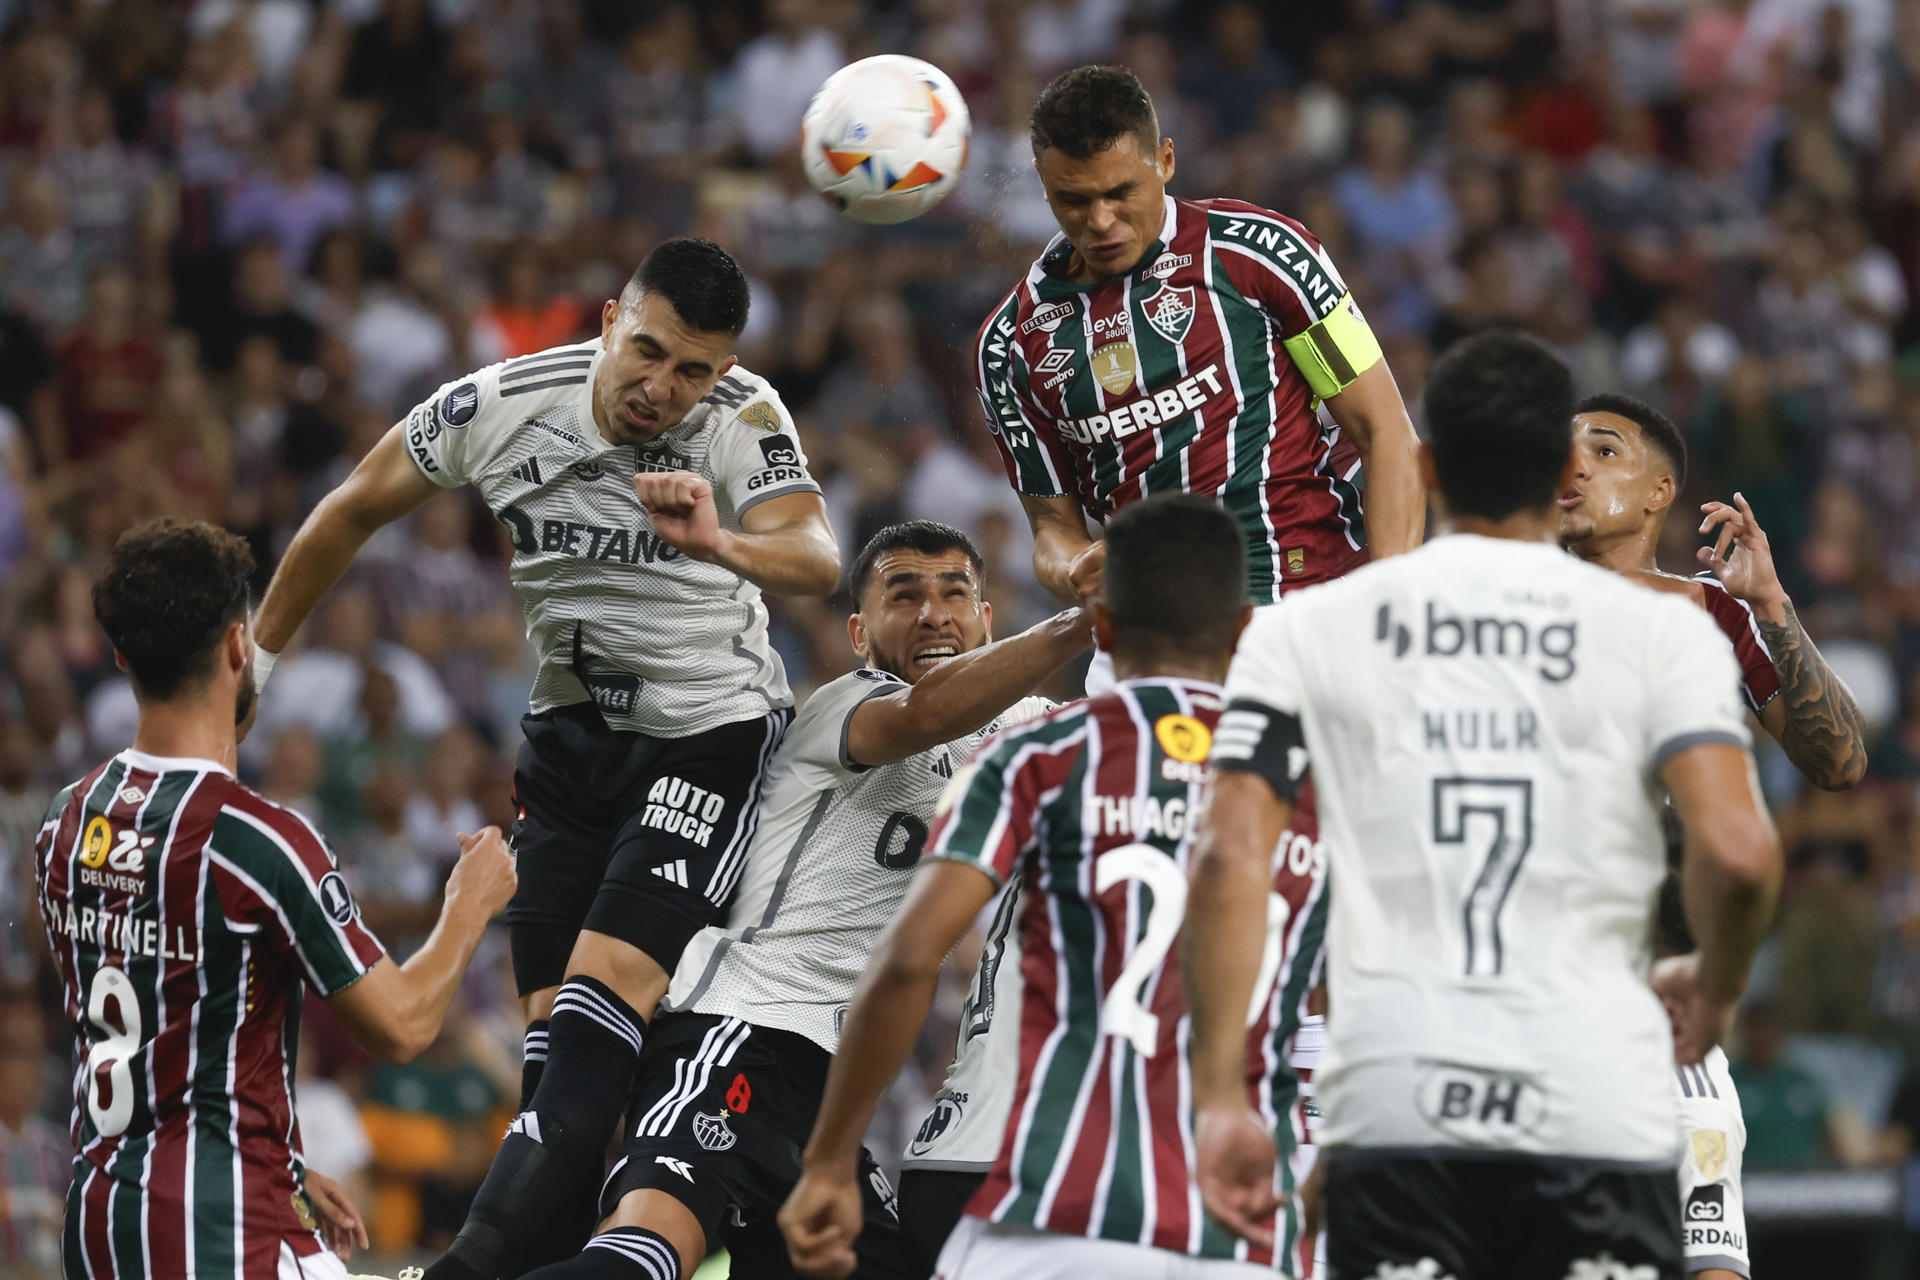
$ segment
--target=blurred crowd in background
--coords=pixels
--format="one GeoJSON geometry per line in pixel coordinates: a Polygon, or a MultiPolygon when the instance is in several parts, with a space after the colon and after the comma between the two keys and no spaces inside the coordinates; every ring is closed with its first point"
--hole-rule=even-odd
{"type": "MultiPolygon", "coordinates": [[[[1326,243],[1374,325],[1416,420],[1425,368],[1447,342],[1490,325],[1523,324],[1565,354],[1584,392],[1619,388],[1653,401],[1683,427],[1695,461],[1664,563],[1691,573],[1695,503],[1745,493],[1809,628],[1857,695],[1873,732],[1871,777],[1851,795],[1812,793],[1770,748],[1761,761],[1790,856],[1790,884],[1733,1053],[1749,1125],[1748,1169],[1901,1166],[1919,1141],[1920,921],[1920,309],[1920,0],[700,0],[0,0],[0,1189],[0,1271],[50,1268],[66,1163],[69,1043],[33,909],[32,838],[54,790],[130,741],[136,708],[91,615],[89,585],[114,537],[132,522],[162,513],[218,521],[249,536],[264,580],[305,513],[406,410],[450,376],[597,332],[600,306],[659,237],[697,231],[733,251],[754,283],[740,360],[776,383],[796,417],[847,559],[878,526],[905,516],[943,518],[978,538],[1003,634],[1055,607],[1031,581],[1028,534],[969,385],[972,334],[1054,229],[1030,164],[1025,115],[1047,78],[1083,61],[1125,62],[1148,84],[1179,159],[1174,194],[1248,199],[1300,218],[1326,243]],[[874,232],[842,220],[806,187],[796,153],[797,122],[814,88],[847,60],[908,51],[948,70],[973,110],[972,165],[952,197],[919,222],[874,232]]],[[[379,534],[281,662],[243,752],[243,777],[321,824],[381,937],[403,954],[430,924],[459,831],[512,820],[508,784],[531,672],[502,531],[464,491],[379,534]]],[[[480,958],[443,1040],[410,1068],[374,1067],[322,1015],[310,1017],[300,1096],[310,1162],[360,1189],[384,1250],[431,1248],[456,1226],[517,1091],[519,1016],[499,940],[480,958]]],[[[841,600],[772,600],[776,640],[798,694],[852,666],[841,600]]],[[[898,1096],[882,1157],[897,1153],[949,1052],[956,995],[898,1096]]]]}

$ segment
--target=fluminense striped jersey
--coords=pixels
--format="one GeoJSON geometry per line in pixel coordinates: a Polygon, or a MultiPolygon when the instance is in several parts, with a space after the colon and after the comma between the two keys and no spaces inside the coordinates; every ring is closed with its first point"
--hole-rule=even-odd
{"type": "MultiPolygon", "coordinates": [[[[1222,706],[1219,686],[1183,679],[1141,679],[1004,733],[986,746],[954,789],[935,831],[932,855],[975,864],[999,883],[1020,880],[1021,1005],[999,1016],[1018,1025],[1017,1085],[994,1167],[967,1209],[974,1217],[1151,1246],[1191,1255],[1272,1263],[1272,1253],[1230,1237],[1203,1213],[1191,1173],[1194,1158],[1186,1010],[1175,948],[1186,900],[1190,819],[1202,791],[1204,762],[1222,706]]],[[[1311,974],[1287,958],[1317,953],[1326,915],[1318,881],[1298,905],[1269,910],[1274,939],[1249,1022],[1248,1097],[1275,1129],[1290,1102],[1271,1088],[1311,974]]],[[[1293,1233],[1292,1222],[1275,1222],[1283,1241],[1293,1233]]]]}
{"type": "Polygon", "coordinates": [[[306,1257],[324,1250],[308,1200],[292,1093],[300,1007],[307,985],[330,997],[360,979],[382,956],[319,834],[299,815],[255,795],[214,762],[154,757],[130,749],[119,754],[57,797],[35,843],[39,902],[76,1038],[73,1181],[67,1200],[62,1272],[71,1280],[119,1276],[170,1280],[275,1277],[284,1246],[306,1257]]]}
{"type": "Polygon", "coordinates": [[[1346,285],[1316,239],[1298,222],[1250,204],[1227,200],[1168,199],[1162,235],[1127,276],[1097,287],[1063,278],[1072,247],[1058,236],[980,330],[974,366],[977,386],[1013,485],[1026,496],[1074,496],[1097,522],[1150,493],[1180,491],[1220,496],[1241,522],[1250,548],[1249,587],[1255,603],[1273,603],[1286,590],[1338,576],[1365,559],[1359,452],[1318,409],[1319,399],[1284,341],[1289,339],[1327,377],[1344,385],[1379,357],[1369,334],[1349,356],[1327,330],[1365,332],[1346,285]]]}

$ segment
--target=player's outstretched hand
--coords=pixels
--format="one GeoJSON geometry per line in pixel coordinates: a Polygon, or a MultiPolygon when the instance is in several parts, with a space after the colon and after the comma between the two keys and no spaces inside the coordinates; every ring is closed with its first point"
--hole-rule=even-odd
{"type": "Polygon", "coordinates": [[[1101,585],[1106,555],[1106,544],[1102,539],[1095,541],[1074,557],[1069,566],[1068,574],[1070,583],[1081,600],[1091,599],[1098,592],[1101,585]]]}
{"type": "Polygon", "coordinates": [[[1243,1103],[1228,1107],[1204,1107],[1195,1112],[1196,1178],[1206,1210],[1227,1230],[1256,1244],[1272,1247],[1271,1219],[1285,1199],[1275,1191],[1276,1150],[1272,1137],[1256,1113],[1243,1103]]]}
{"type": "Polygon", "coordinates": [[[450,905],[457,900],[480,913],[480,919],[489,920],[505,908],[517,888],[516,858],[498,827],[489,826],[474,834],[461,833],[457,836],[462,852],[447,882],[446,898],[450,905]]]}
{"type": "Polygon", "coordinates": [[[647,511],[656,534],[668,544],[697,560],[710,561],[717,556],[722,537],[712,486],[706,479],[687,471],[639,473],[634,478],[635,493],[647,511]]]}
{"type": "Polygon", "coordinates": [[[1785,598],[1771,552],[1769,540],[1743,495],[1735,492],[1733,506],[1716,501],[1703,504],[1701,510],[1706,513],[1698,532],[1704,536],[1718,530],[1713,546],[1698,549],[1697,560],[1713,572],[1732,596],[1756,605],[1771,605],[1785,598]]]}
{"type": "Polygon", "coordinates": [[[1653,967],[1650,982],[1665,1008],[1672,1023],[1676,1064],[1685,1065],[1699,1064],[1711,1049],[1725,1038],[1733,1013],[1733,1005],[1710,1000],[1701,990],[1699,979],[1700,955],[1695,953],[1661,959],[1653,967]]]}
{"type": "Polygon", "coordinates": [[[370,1248],[370,1240],[362,1217],[342,1186],[330,1178],[310,1168],[305,1171],[305,1192],[329,1246],[341,1260],[349,1259],[355,1246],[365,1250],[370,1248]]]}
{"type": "Polygon", "coordinates": [[[857,1262],[854,1246],[862,1225],[863,1211],[859,1186],[854,1176],[830,1177],[810,1169],[805,1171],[776,1218],[787,1243],[791,1264],[804,1275],[837,1279],[851,1274],[857,1262]]]}

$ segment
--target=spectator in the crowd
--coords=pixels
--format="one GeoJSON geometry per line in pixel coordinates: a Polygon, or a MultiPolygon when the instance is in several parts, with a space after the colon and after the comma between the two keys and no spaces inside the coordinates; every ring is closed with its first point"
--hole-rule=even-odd
{"type": "Polygon", "coordinates": [[[53,175],[43,168],[30,168],[16,174],[10,184],[7,221],[0,229],[0,305],[19,311],[53,337],[61,335],[80,317],[90,257],[67,221],[66,202],[53,175]]]}
{"type": "Polygon", "coordinates": [[[134,282],[128,270],[117,261],[105,260],[94,270],[88,285],[86,310],[57,355],[67,461],[81,464],[122,443],[147,419],[162,375],[161,349],[136,312],[134,282]]]}
{"type": "Polygon", "coordinates": [[[379,288],[353,321],[347,339],[353,355],[357,394],[367,403],[387,411],[395,419],[407,406],[425,397],[453,365],[454,336],[445,316],[451,304],[445,259],[435,246],[422,244],[405,257],[394,285],[379,288]]]}
{"type": "Polygon", "coordinates": [[[1288,87],[1289,71],[1270,47],[1263,10],[1249,0],[1229,0],[1215,9],[1209,21],[1207,44],[1195,51],[1180,85],[1186,100],[1204,108],[1210,136],[1231,140],[1255,128],[1262,105],[1272,92],[1288,87]]]}
{"type": "Polygon", "coordinates": [[[269,145],[268,161],[241,182],[226,209],[226,237],[232,244],[263,236],[277,244],[289,276],[303,274],[317,240],[328,230],[352,224],[357,212],[353,191],[343,178],[320,167],[320,134],[315,123],[294,116],[282,122],[269,145]]]}
{"type": "Polygon", "coordinates": [[[60,1244],[71,1155],[67,1134],[37,1113],[48,1089],[46,1024],[29,993],[17,992],[0,995],[0,1270],[19,1280],[54,1280],[59,1274],[60,1244]]]}
{"type": "Polygon", "coordinates": [[[1659,306],[1652,319],[1628,333],[1621,348],[1620,367],[1628,391],[1662,409],[1678,422],[1692,418],[1703,398],[1717,390],[1731,374],[1740,354],[1740,344],[1731,329],[1709,318],[1697,299],[1687,291],[1674,291],[1659,306]]]}
{"type": "Polygon", "coordinates": [[[903,302],[889,293],[876,293],[856,303],[846,315],[846,338],[854,357],[828,376],[819,396],[831,415],[831,429],[865,427],[884,434],[930,425],[943,425],[946,419],[939,398],[913,347],[913,326],[903,302]]]}
{"type": "Polygon", "coordinates": [[[164,191],[152,153],[126,145],[115,133],[112,101],[104,86],[94,83],[83,88],[73,110],[71,137],[50,157],[49,170],[64,191],[73,234],[90,261],[145,259],[150,246],[157,201],[164,191]]]}
{"type": "Polygon", "coordinates": [[[1749,1171],[1807,1169],[1831,1165],[1836,1157],[1834,1108],[1820,1079],[1785,1058],[1785,1027],[1771,1002],[1753,999],[1744,1006],[1739,1016],[1739,1052],[1730,1062],[1730,1072],[1740,1096],[1747,1134],[1743,1165],[1749,1171]]]}
{"type": "Polygon", "coordinates": [[[207,312],[201,333],[202,356],[210,370],[224,374],[232,368],[241,343],[248,337],[260,333],[273,341],[283,360],[295,367],[312,364],[318,351],[319,328],[292,303],[291,279],[278,245],[269,238],[257,238],[243,242],[234,249],[229,298],[207,312]]]}
{"type": "Polygon", "coordinates": [[[1376,327],[1384,323],[1391,331],[1424,330],[1433,318],[1435,290],[1432,282],[1440,276],[1455,218],[1445,187],[1432,174],[1413,165],[1413,115],[1398,102],[1380,101],[1369,107],[1361,123],[1359,161],[1336,179],[1335,192],[1341,210],[1374,280],[1384,289],[1368,307],[1376,327]]]}
{"type": "Polygon", "coordinates": [[[493,295],[475,319],[474,346],[477,356],[490,362],[534,353],[578,339],[589,327],[587,315],[575,297],[554,289],[538,246],[523,241],[504,252],[496,269],[497,283],[493,295]]]}
{"type": "Polygon", "coordinates": [[[820,21],[820,0],[770,0],[765,9],[767,29],[741,48],[729,72],[728,96],[733,124],[750,157],[763,164],[793,144],[805,108],[822,83],[847,61],[840,37],[820,21]]]}

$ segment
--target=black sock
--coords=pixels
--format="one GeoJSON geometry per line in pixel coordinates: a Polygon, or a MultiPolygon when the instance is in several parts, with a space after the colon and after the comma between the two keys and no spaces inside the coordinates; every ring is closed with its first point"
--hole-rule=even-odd
{"type": "Polygon", "coordinates": [[[523,1255],[547,1232],[556,1211],[602,1173],[604,1153],[625,1108],[646,1022],[605,984],[589,977],[574,977],[562,986],[548,1024],[548,1058],[528,1108],[514,1121],[477,1194],[464,1225],[444,1257],[425,1270],[425,1280],[496,1280],[511,1252],[523,1255]]]}
{"type": "Polygon", "coordinates": [[[592,1239],[576,1256],[544,1268],[530,1276],[527,1280],[681,1280],[682,1273],[678,1254],[662,1235],[642,1228],[624,1227],[613,1229],[592,1239]]]}
{"type": "Polygon", "coordinates": [[[521,1090],[518,1109],[523,1112],[529,1109],[548,1058],[549,1034],[550,1023],[547,1018],[528,1023],[523,1042],[523,1063],[521,1077],[521,1090]]]}

